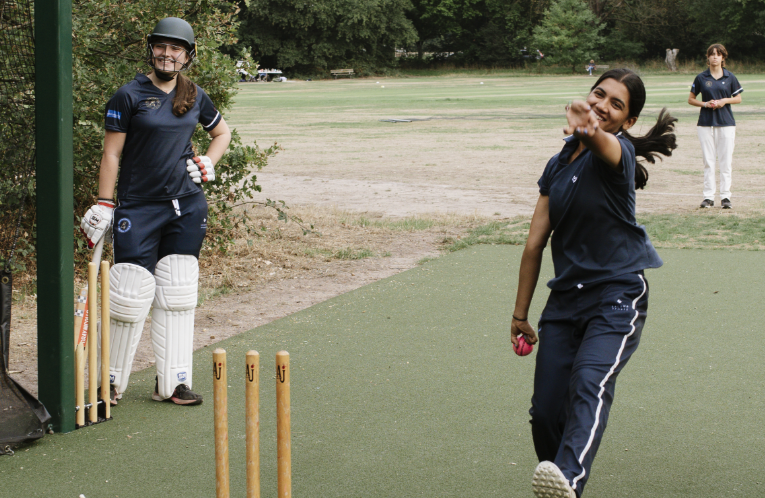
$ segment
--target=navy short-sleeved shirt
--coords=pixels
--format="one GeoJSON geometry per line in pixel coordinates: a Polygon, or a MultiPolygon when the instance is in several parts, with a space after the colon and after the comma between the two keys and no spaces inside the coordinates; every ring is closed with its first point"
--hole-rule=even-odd
{"type": "Polygon", "coordinates": [[[622,150],[622,172],[617,172],[586,148],[569,165],[569,158],[579,145],[579,140],[572,136],[567,137],[562,151],[550,159],[538,183],[541,195],[549,196],[549,217],[553,231],[551,245],[555,276],[547,285],[554,290],[564,290],[648,268],[660,267],[663,263],[642,226],[637,225],[635,217],[635,153],[633,145],[621,134],[617,134],[622,150]]]}
{"type": "MultiPolygon", "coordinates": [[[[710,70],[708,69],[698,75],[695,79],[691,88],[691,92],[695,95],[702,94],[702,101],[704,102],[726,98],[730,98],[740,94],[744,91],[737,79],[731,72],[723,68],[723,76],[719,79],[715,79],[711,74],[710,70]]],[[[701,108],[698,121],[697,126],[711,126],[720,127],[735,126],[735,121],[730,104],[726,104],[725,106],[719,109],[701,108]]]]}
{"type": "Polygon", "coordinates": [[[175,89],[168,94],[156,87],[145,74],[137,74],[135,79],[118,89],[106,105],[105,116],[105,128],[111,131],[127,133],[121,159],[117,195],[118,199],[157,200],[175,199],[199,192],[202,187],[192,181],[186,169],[186,160],[194,156],[191,144],[191,138],[199,122],[207,132],[211,130],[221,121],[221,116],[206,93],[197,85],[197,96],[193,107],[180,117],[172,114],[172,102],[175,95],[175,89]]]}

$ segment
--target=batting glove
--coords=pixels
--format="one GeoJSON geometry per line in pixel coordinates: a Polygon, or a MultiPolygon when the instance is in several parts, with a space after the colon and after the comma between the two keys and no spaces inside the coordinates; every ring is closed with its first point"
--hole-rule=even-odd
{"type": "Polygon", "coordinates": [[[201,184],[199,183],[215,181],[214,165],[208,156],[196,156],[191,159],[187,159],[187,170],[194,183],[201,184]]]}
{"type": "Polygon", "coordinates": [[[113,201],[104,199],[99,199],[98,204],[91,207],[86,213],[81,222],[81,230],[88,240],[88,245],[91,250],[111,229],[112,219],[115,205],[113,201]]]}

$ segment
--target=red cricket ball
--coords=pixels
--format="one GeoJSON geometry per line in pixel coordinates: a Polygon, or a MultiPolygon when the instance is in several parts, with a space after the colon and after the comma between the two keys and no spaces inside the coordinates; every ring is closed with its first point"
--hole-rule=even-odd
{"type": "Polygon", "coordinates": [[[518,335],[518,345],[513,345],[513,349],[515,353],[519,356],[525,356],[529,354],[533,351],[533,345],[526,342],[524,335],[518,335]]]}

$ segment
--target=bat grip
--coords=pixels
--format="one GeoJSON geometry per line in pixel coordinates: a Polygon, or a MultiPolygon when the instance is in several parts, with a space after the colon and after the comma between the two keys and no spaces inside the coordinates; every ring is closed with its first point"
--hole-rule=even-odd
{"type": "MultiPolygon", "coordinates": [[[[103,236],[96,245],[93,252],[92,262],[101,263],[100,262],[102,258],[103,248],[105,236],[103,236]]],[[[97,270],[96,276],[98,276],[98,272],[97,270]]],[[[98,268],[100,269],[100,263],[98,268]]]]}

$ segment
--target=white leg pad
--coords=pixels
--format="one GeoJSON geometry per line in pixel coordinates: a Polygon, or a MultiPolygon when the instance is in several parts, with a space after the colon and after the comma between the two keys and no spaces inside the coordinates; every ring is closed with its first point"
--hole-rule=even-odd
{"type": "Polygon", "coordinates": [[[156,288],[151,331],[156,363],[158,382],[158,394],[165,399],[169,398],[177,385],[182,384],[192,387],[192,372],[194,317],[197,300],[198,280],[199,272],[197,258],[189,255],[169,255],[159,261],[155,270],[156,288]]]}
{"type": "Polygon", "coordinates": [[[118,393],[123,393],[127,387],[134,357],[155,292],[155,280],[153,275],[147,270],[137,265],[125,263],[121,263],[113,266],[110,271],[110,381],[118,393]]]}

